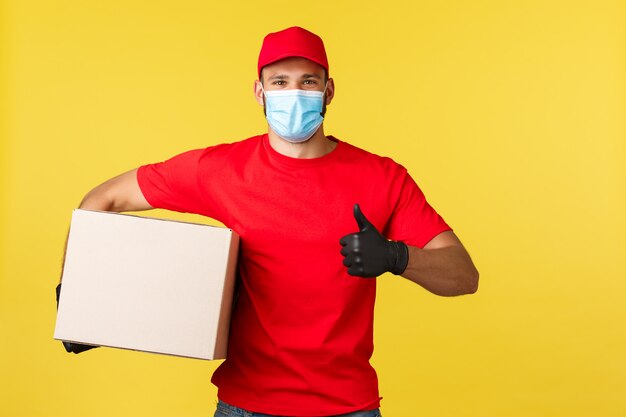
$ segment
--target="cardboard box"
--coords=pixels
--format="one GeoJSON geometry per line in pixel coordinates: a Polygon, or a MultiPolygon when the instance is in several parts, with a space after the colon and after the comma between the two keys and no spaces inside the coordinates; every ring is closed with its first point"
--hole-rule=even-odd
{"type": "Polygon", "coordinates": [[[237,261],[239,238],[235,232],[226,228],[113,213],[76,209],[73,213],[67,249],[54,338],[59,340],[203,359],[221,359],[226,357],[228,335],[237,261]]]}

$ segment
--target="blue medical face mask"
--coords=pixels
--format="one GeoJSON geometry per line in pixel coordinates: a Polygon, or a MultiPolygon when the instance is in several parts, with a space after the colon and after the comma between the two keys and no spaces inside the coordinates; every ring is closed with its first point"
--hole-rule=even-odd
{"type": "Polygon", "coordinates": [[[322,123],[324,118],[321,114],[323,108],[324,92],[316,91],[294,89],[290,90],[281,90],[267,91],[263,90],[265,97],[265,108],[267,121],[274,132],[279,136],[289,142],[296,143],[304,142],[312,137],[322,123]]]}

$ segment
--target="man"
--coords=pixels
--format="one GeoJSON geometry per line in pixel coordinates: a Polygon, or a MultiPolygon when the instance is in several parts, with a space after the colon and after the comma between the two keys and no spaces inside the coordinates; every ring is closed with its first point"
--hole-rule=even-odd
{"type": "Polygon", "coordinates": [[[376,277],[386,272],[402,275],[438,295],[449,296],[472,293],[477,289],[478,273],[458,238],[429,204],[405,168],[390,159],[374,155],[324,133],[323,117],[334,96],[335,88],[322,39],[306,30],[295,26],[266,36],[258,59],[258,79],[254,85],[255,99],[263,107],[268,123],[268,133],[237,142],[185,152],[161,163],[145,165],[110,180],[86,194],[80,208],[120,212],[159,208],[205,215],[217,219],[241,236],[239,300],[233,313],[227,358],[211,379],[219,387],[217,415],[378,416],[380,401],[376,373],[369,363],[373,348],[373,318],[376,277]]]}

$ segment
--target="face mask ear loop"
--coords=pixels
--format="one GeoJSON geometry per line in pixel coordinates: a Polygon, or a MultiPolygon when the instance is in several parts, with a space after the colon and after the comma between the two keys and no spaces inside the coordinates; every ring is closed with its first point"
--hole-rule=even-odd
{"type": "Polygon", "coordinates": [[[320,114],[324,119],[325,115],[326,97],[326,92],[328,84],[327,80],[325,83],[325,87],[322,93],[323,107],[322,113],[321,111],[320,114]]]}
{"type": "Polygon", "coordinates": [[[266,116],[266,102],[267,96],[263,86],[263,83],[260,79],[259,82],[261,86],[263,93],[263,106],[264,116],[266,116]]]}

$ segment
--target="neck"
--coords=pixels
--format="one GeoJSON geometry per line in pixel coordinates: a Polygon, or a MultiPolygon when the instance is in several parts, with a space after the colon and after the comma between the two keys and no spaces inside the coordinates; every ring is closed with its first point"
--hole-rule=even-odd
{"type": "Polygon", "coordinates": [[[331,152],[335,148],[336,143],[325,136],[322,125],[311,138],[304,142],[298,143],[292,143],[285,140],[280,137],[269,127],[268,136],[270,144],[274,150],[281,154],[294,158],[307,159],[315,158],[323,156],[331,152]]]}

